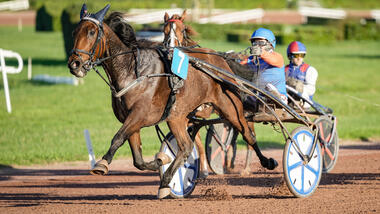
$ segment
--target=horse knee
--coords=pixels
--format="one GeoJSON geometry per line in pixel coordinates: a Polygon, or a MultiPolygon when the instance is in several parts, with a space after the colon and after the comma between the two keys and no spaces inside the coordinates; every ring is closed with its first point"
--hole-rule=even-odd
{"type": "Polygon", "coordinates": [[[134,159],[133,164],[137,169],[141,170],[145,170],[146,167],[145,166],[144,162],[141,160],[135,160],[134,159]]]}

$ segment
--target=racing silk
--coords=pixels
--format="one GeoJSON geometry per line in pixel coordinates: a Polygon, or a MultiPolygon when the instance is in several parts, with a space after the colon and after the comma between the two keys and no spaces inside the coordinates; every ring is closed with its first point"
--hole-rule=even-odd
{"type": "Polygon", "coordinates": [[[284,66],[284,61],[282,55],[278,53],[273,51],[271,52],[263,51],[259,58],[259,63],[254,62],[253,56],[248,57],[248,58],[240,63],[244,65],[246,63],[253,72],[258,72],[258,82],[256,83],[260,88],[265,89],[268,83],[272,84],[278,91],[281,95],[287,97],[285,77],[284,66]]]}
{"type": "Polygon", "coordinates": [[[285,67],[286,77],[286,81],[288,85],[292,87],[301,92],[304,96],[309,98],[312,99],[316,89],[316,83],[318,75],[317,71],[314,67],[309,65],[303,62],[300,66],[296,66],[291,63],[285,67]]]}

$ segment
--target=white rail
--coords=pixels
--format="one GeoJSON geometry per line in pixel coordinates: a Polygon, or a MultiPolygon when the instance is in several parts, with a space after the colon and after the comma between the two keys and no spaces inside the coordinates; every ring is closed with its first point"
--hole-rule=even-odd
{"type": "Polygon", "coordinates": [[[371,13],[372,17],[376,20],[376,23],[380,23],[380,10],[372,10],[371,13]]]}
{"type": "Polygon", "coordinates": [[[143,14],[136,15],[127,17],[128,22],[133,22],[139,24],[143,24],[155,22],[160,22],[161,24],[164,20],[164,16],[166,11],[169,14],[182,14],[183,10],[184,9],[178,8],[174,8],[176,9],[161,10],[150,12],[143,14]]]}
{"type": "Polygon", "coordinates": [[[224,13],[220,15],[215,15],[215,16],[200,18],[199,23],[203,24],[208,23],[212,23],[223,24],[241,22],[245,22],[251,20],[257,19],[261,19],[264,15],[264,10],[259,8],[257,9],[248,10],[232,12],[228,13],[224,13]]]}
{"type": "Polygon", "coordinates": [[[13,74],[20,73],[22,70],[23,66],[23,62],[21,56],[17,53],[12,51],[0,49],[0,70],[2,73],[3,81],[4,85],[4,89],[6,101],[6,104],[8,113],[11,113],[12,109],[11,108],[11,104],[9,90],[7,77],[7,73],[13,74]],[[16,58],[18,62],[18,66],[17,68],[12,66],[6,66],[5,62],[5,58],[16,58]]]}
{"type": "Polygon", "coordinates": [[[12,1],[0,2],[0,11],[5,10],[17,11],[20,10],[25,10],[29,8],[29,1],[27,0],[16,0],[12,1]]]}
{"type": "Polygon", "coordinates": [[[336,9],[330,9],[314,7],[300,7],[299,10],[298,10],[301,15],[308,17],[326,18],[333,19],[343,19],[346,17],[346,13],[344,10],[336,9]]]}

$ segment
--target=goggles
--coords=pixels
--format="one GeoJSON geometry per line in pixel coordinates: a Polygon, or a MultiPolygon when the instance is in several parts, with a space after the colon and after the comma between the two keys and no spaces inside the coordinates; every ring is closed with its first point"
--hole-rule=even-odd
{"type": "Polygon", "coordinates": [[[291,54],[291,58],[304,58],[305,56],[305,54],[303,53],[299,53],[297,54],[291,54]]]}
{"type": "Polygon", "coordinates": [[[266,46],[268,42],[265,40],[258,40],[254,41],[256,40],[251,40],[251,45],[266,46]]]}

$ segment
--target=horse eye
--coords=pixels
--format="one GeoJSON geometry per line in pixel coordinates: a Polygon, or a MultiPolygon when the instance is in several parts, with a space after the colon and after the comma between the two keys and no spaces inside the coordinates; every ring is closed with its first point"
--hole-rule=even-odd
{"type": "Polygon", "coordinates": [[[95,31],[93,30],[92,30],[88,33],[92,36],[96,35],[95,34],[95,31]]]}

